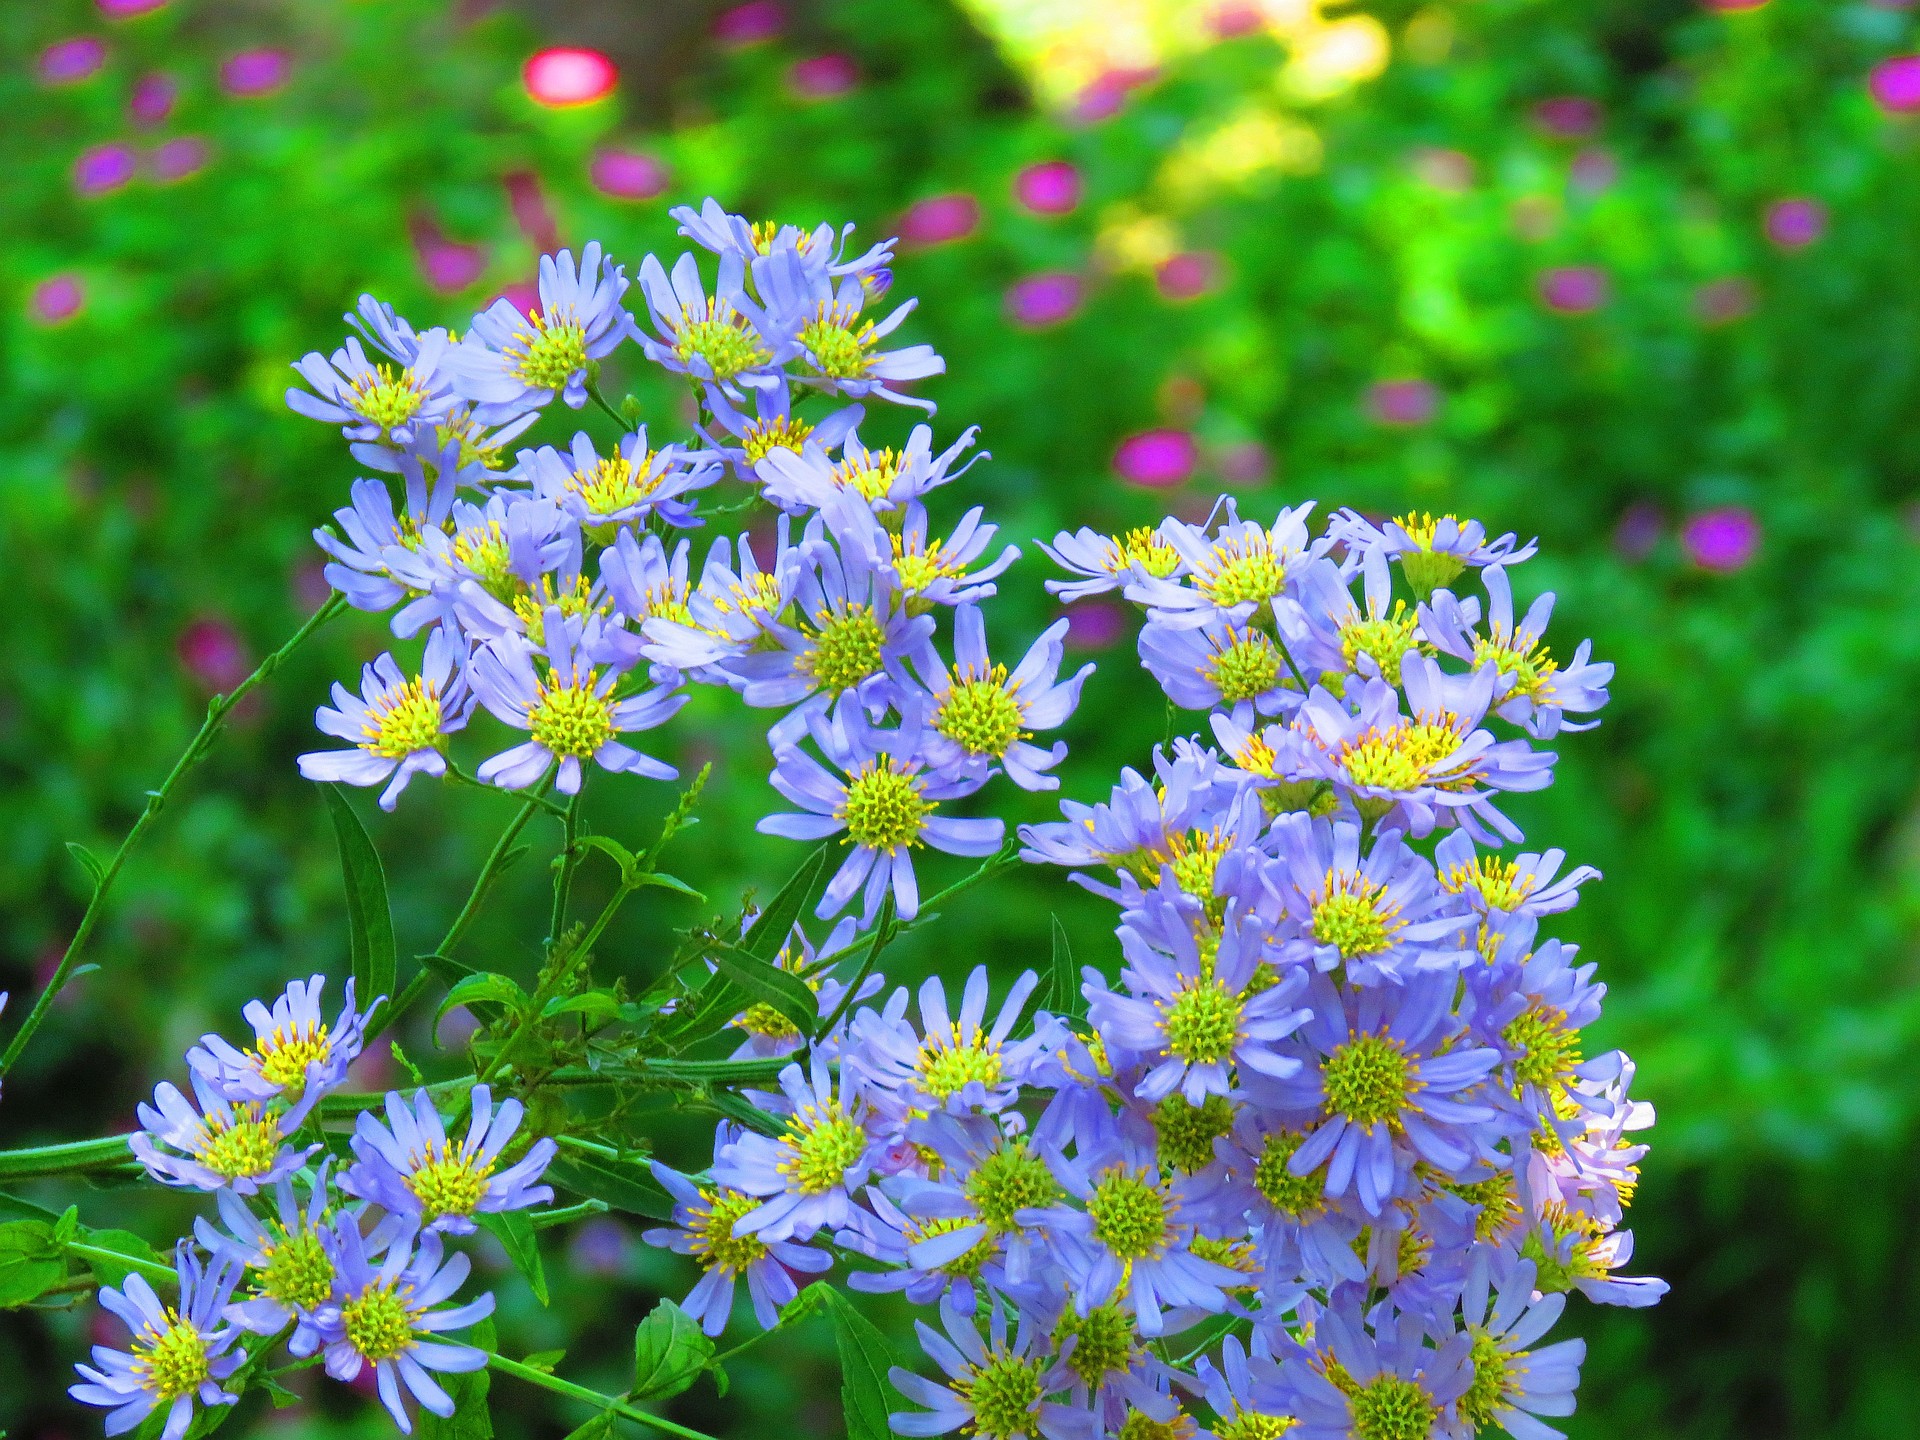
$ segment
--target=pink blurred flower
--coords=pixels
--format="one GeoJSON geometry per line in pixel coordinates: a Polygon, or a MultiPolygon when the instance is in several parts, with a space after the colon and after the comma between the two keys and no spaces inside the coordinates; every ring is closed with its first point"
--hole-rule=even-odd
{"type": "Polygon", "coordinates": [[[1826,208],[1820,201],[1808,198],[1787,198],[1775,202],[1767,208],[1764,219],[1764,230],[1769,240],[1781,249],[1796,250],[1813,245],[1825,234],[1828,216],[1826,208]]]}
{"type": "Polygon", "coordinates": [[[77,83],[97,73],[105,62],[106,48],[103,42],[92,36],[81,36],[57,42],[46,47],[40,54],[36,68],[38,77],[44,85],[59,86],[77,83]]]}
{"type": "Polygon", "coordinates": [[[1119,642],[1129,630],[1130,613],[1125,607],[1110,601],[1091,599],[1078,602],[1064,609],[1063,613],[1068,622],[1068,629],[1063,641],[1068,649],[1081,651],[1104,650],[1119,642]]]}
{"type": "Polygon", "coordinates": [[[541,253],[553,252],[561,248],[561,237],[538,175],[529,170],[514,170],[502,175],[502,184],[507,194],[511,212],[520,231],[541,253]]]}
{"type": "Polygon", "coordinates": [[[90,147],[82,152],[75,160],[72,173],[75,190],[84,195],[97,195],[115,190],[126,184],[136,172],[136,154],[130,146],[116,141],[90,147]]]}
{"type": "Polygon", "coordinates": [[[1215,38],[1226,40],[1256,33],[1265,25],[1265,17],[1259,6],[1249,0],[1228,0],[1211,13],[1208,23],[1215,38]]]}
{"type": "Polygon", "coordinates": [[[1093,123],[1112,117],[1122,109],[1132,91],[1158,77],[1157,69],[1115,69],[1098,76],[1084,87],[1076,98],[1072,113],[1073,118],[1082,123],[1093,123]]]}
{"type": "Polygon", "coordinates": [[[136,125],[151,127],[162,123],[172,114],[179,90],[176,81],[167,74],[155,72],[142,76],[136,83],[129,100],[129,115],[136,125]]]}
{"type": "Polygon", "coordinates": [[[1032,164],[1019,171],[1014,179],[1013,192],[1018,203],[1034,213],[1052,215],[1071,213],[1079,203],[1082,191],[1081,177],[1077,168],[1067,161],[1049,161],[1032,164]]]}
{"type": "Polygon", "coordinates": [[[196,174],[207,165],[211,152],[207,141],[197,136],[182,136],[167,140],[155,148],[149,160],[149,172],[156,181],[166,183],[182,181],[196,174]]]}
{"type": "Polygon", "coordinates": [[[522,73],[524,88],[534,103],[551,108],[563,108],[588,104],[603,98],[613,90],[619,74],[612,60],[601,51],[580,47],[548,47],[533,54],[525,63],[522,73]]]}
{"type": "Polygon", "coordinates": [[[1704,324],[1711,326],[1723,325],[1739,320],[1751,312],[1758,300],[1752,281],[1740,276],[1729,276],[1706,282],[1696,289],[1693,299],[1694,314],[1704,324]]]}
{"type": "Polygon", "coordinates": [[[497,297],[505,299],[515,306],[522,314],[528,314],[539,307],[540,297],[537,284],[531,281],[510,283],[502,287],[497,297]]]}
{"type": "Polygon", "coordinates": [[[98,8],[106,15],[113,18],[127,18],[150,12],[162,8],[169,0],[97,0],[98,8]]]}
{"type": "Polygon", "coordinates": [[[1083,290],[1081,277],[1070,272],[1047,272],[1023,278],[1008,288],[1005,298],[1006,312],[1012,321],[1023,328],[1038,329],[1058,324],[1072,317],[1080,307],[1083,290]]]}
{"type": "Polygon", "coordinates": [[[1405,428],[1422,426],[1432,420],[1438,409],[1439,391],[1429,382],[1419,377],[1376,381],[1367,392],[1367,407],[1373,419],[1382,425],[1405,428]]]}
{"type": "Polygon", "coordinates": [[[1682,547],[1697,566],[1713,572],[1728,573],[1742,569],[1755,558],[1762,536],[1760,523],[1750,510],[1741,506],[1726,506],[1702,511],[1688,518],[1680,531],[1682,547]]]}
{"type": "Polygon", "coordinates": [[[712,31],[714,38],[724,45],[738,47],[766,41],[777,37],[786,28],[783,7],[775,0],[751,0],[747,3],[724,11],[714,19],[712,31]]]}
{"type": "Polygon", "coordinates": [[[312,556],[297,563],[291,572],[289,589],[295,606],[303,612],[316,609],[332,594],[332,587],[325,574],[326,564],[320,556],[312,556]]]}
{"type": "Polygon", "coordinates": [[[1459,150],[1434,147],[1422,147],[1413,152],[1412,163],[1414,171],[1424,183],[1433,188],[1448,193],[1461,193],[1471,188],[1475,180],[1476,167],[1472,157],[1459,150]]]}
{"type": "Polygon", "coordinates": [[[1589,147],[1581,150],[1575,157],[1570,167],[1569,182],[1574,189],[1587,195],[1597,195],[1609,189],[1617,182],[1619,175],[1619,164],[1609,151],[1598,147],[1589,147]]]}
{"type": "Polygon", "coordinates": [[[34,323],[44,326],[57,325],[76,316],[85,306],[85,292],[81,280],[72,273],[62,273],[47,278],[34,286],[28,300],[28,316],[34,323]]]}
{"type": "Polygon", "coordinates": [[[222,88],[230,94],[241,97],[254,97],[271,93],[285,84],[291,72],[291,58],[286,51],[264,47],[239,52],[232,56],[221,66],[220,81],[222,88]]]}
{"type": "Polygon", "coordinates": [[[816,100],[833,98],[850,92],[859,82],[859,70],[852,58],[844,54],[830,53],[799,59],[788,70],[788,84],[794,93],[805,99],[816,100]]]}
{"type": "Polygon", "coordinates": [[[1870,93],[1881,109],[1891,114],[1902,114],[1920,111],[1920,54],[1895,56],[1874,67],[1869,80],[1870,93]]]}
{"type": "Polygon", "coordinates": [[[1265,445],[1257,441],[1247,441],[1228,446],[1219,452],[1215,465],[1222,480],[1231,485],[1248,486],[1264,483],[1271,475],[1273,466],[1271,453],[1265,445]]]}
{"type": "Polygon", "coordinates": [[[1567,314],[1591,313],[1605,304],[1608,297],[1608,284],[1605,271],[1593,266],[1550,267],[1538,277],[1538,291],[1543,303],[1556,312],[1567,314]]]}
{"type": "Polygon", "coordinates": [[[900,239],[909,245],[929,246],[961,240],[973,234],[979,225],[980,209],[977,200],[971,195],[955,193],[927,198],[912,205],[901,218],[897,226],[900,239]]]}
{"type": "Polygon", "coordinates": [[[415,245],[421,273],[430,287],[441,293],[456,293],[467,288],[480,278],[487,261],[487,250],[479,245],[461,243],[443,239],[415,245]]]}
{"type": "Polygon", "coordinates": [[[1195,299],[1217,286],[1221,269],[1218,257],[1208,252],[1183,252],[1171,256],[1158,266],[1155,273],[1156,285],[1163,298],[1178,301],[1195,299]]]}
{"type": "Polygon", "coordinates": [[[1623,511],[1615,527],[1613,541],[1617,552],[1630,563],[1639,563],[1650,554],[1664,531],[1665,519],[1657,506],[1647,502],[1637,502],[1623,511]]]}
{"type": "Polygon", "coordinates": [[[212,693],[229,691],[250,673],[252,664],[244,641],[232,624],[223,617],[204,616],[189,623],[179,636],[176,647],[179,659],[189,674],[212,693]]]}
{"type": "Polygon", "coordinates": [[[1196,441],[1188,431],[1174,429],[1156,429],[1130,435],[1121,441],[1113,456],[1113,468],[1124,481],[1145,488],[1168,488],[1180,485],[1192,477],[1198,457],[1196,441]]]}
{"type": "Polygon", "coordinates": [[[602,193],[617,199],[642,200],[653,198],[666,191],[670,178],[666,166],[651,156],[640,152],[605,149],[596,152],[589,169],[589,181],[602,193]]]}
{"type": "Polygon", "coordinates": [[[1533,108],[1533,118],[1540,129],[1555,138],[1574,139],[1589,136],[1599,128],[1602,118],[1602,109],[1599,103],[1591,98],[1579,96],[1556,96],[1539,101],[1533,108]]]}

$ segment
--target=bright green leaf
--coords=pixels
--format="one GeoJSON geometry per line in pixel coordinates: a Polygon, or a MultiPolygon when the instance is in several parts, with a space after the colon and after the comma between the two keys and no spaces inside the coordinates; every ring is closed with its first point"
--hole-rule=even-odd
{"type": "Polygon", "coordinates": [[[55,1241],[53,1227],[37,1219],[0,1223],[0,1309],[17,1308],[31,1302],[65,1279],[66,1263],[55,1241]]]}
{"type": "MultiPolygon", "coordinates": [[[[423,1408],[418,1411],[415,1432],[416,1440],[491,1440],[493,1430],[487,1401],[491,1374],[485,1368],[465,1374],[445,1374],[436,1377],[457,1405],[453,1415],[443,1420],[423,1408]]],[[[464,1338],[466,1343],[490,1352],[496,1349],[497,1337],[493,1320],[485,1319],[470,1328],[464,1338]]]]}
{"type": "Polygon", "coordinates": [[[674,1202],[642,1162],[568,1147],[550,1163],[544,1178],[574,1194],[601,1200],[620,1211],[662,1221],[671,1221],[674,1202]]]}
{"type": "Polygon", "coordinates": [[[347,896],[351,965],[359,1003],[363,1008],[380,996],[393,997],[396,987],[396,953],[384,872],[376,849],[338,784],[324,783],[319,787],[325,796],[340,851],[347,896]]]}
{"type": "Polygon", "coordinates": [[[525,1211],[503,1211],[476,1215],[477,1222],[499,1239],[515,1266],[526,1280],[535,1297],[543,1307],[550,1303],[548,1286],[532,1220],[525,1211]]]}
{"type": "Polygon", "coordinates": [[[635,1336],[635,1371],[631,1396],[635,1399],[664,1399],[680,1393],[691,1386],[716,1354],[713,1341],[704,1334],[694,1319],[672,1301],[663,1298],[637,1328],[635,1336]]]}

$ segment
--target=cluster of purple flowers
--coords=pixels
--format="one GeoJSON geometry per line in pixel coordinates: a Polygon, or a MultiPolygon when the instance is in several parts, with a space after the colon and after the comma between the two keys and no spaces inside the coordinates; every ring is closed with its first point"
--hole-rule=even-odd
{"type": "Polygon", "coordinates": [[[470,1271],[465,1254],[446,1254],[443,1236],[473,1233],[475,1216],[545,1203],[553,1192],[539,1181],[556,1148],[551,1138],[515,1143],[524,1112],[518,1099],[495,1105],[486,1084],[471,1087],[468,1133],[452,1139],[428,1092],[385,1096],[386,1123],[363,1111],[351,1136],[352,1163],[337,1171],[319,1134],[317,1106],[344,1083],[377,1000],[362,1011],[349,980],[343,1005],[330,1024],[320,1006],[324,976],[293,983],[271,1007],[255,1000],[244,1010],[254,1038],[245,1050],[211,1034],[187,1053],[193,1097],[163,1082],[128,1143],[153,1180],[214,1195],[218,1224],[203,1217],[176,1249],[177,1298],[164,1302],[138,1272],[100,1299],[132,1332],[127,1349],[97,1346],[71,1393],[78,1401],[111,1408],[106,1433],[118,1435],[164,1409],[163,1440],[181,1440],[200,1406],[233,1404],[239,1396],[222,1383],[279,1338],[296,1359],[320,1354],[328,1375],[350,1382],[371,1366],[381,1399],[402,1432],[412,1432],[405,1394],[436,1415],[452,1415],[455,1403],[434,1376],[479,1370],[488,1360],[482,1349],[437,1338],[491,1314],[492,1295],[448,1306],[470,1271]]]}
{"type": "MultiPolygon", "coordinates": [[[[1551,595],[1516,621],[1509,572],[1534,550],[1472,524],[1413,515],[1381,525],[1348,511],[1315,536],[1305,505],[1262,524],[1227,505],[1204,527],[1175,520],[1129,535],[1063,534],[1047,549],[1074,577],[1051,584],[1070,599],[1117,590],[1146,611],[1139,656],[1177,707],[1207,712],[1211,737],[1180,739],[1095,805],[1064,800],[1062,821],[1023,827],[1026,860],[1059,865],[1119,908],[1119,978],[1084,969],[1085,1019],[1043,1010],[1021,1025],[1037,977],[1022,975],[995,1012],[985,968],[971,974],[957,1008],[937,978],[918,991],[822,996],[822,1013],[847,1016],[787,1069],[759,1105],[785,1120],[777,1137],[722,1124],[705,1174],[655,1168],[678,1201],[674,1224],[647,1237],[696,1259],[704,1274],[686,1303],[711,1333],[725,1327],[742,1276],[761,1326],[838,1252],[860,1260],[848,1283],[938,1307],[939,1325],[918,1327],[938,1379],[896,1370],[894,1384],[920,1407],[891,1417],[899,1434],[990,1437],[1428,1440],[1500,1428],[1521,1440],[1557,1435],[1542,1419],[1572,1412],[1585,1342],[1542,1343],[1573,1291],[1599,1304],[1650,1305],[1665,1284],[1621,1274],[1633,1250],[1624,1222],[1653,1111],[1629,1096],[1632,1061],[1585,1046],[1605,990],[1573,948],[1540,932],[1598,874],[1553,850],[1500,853],[1523,840],[1503,797],[1548,785],[1556,757],[1535,742],[1592,724],[1612,673],[1583,646],[1562,663],[1544,641],[1551,595]]],[[[823,753],[861,733],[857,705],[809,718],[823,753]]],[[[791,792],[825,811],[830,776],[809,770],[791,792]]],[[[781,1053],[780,1040],[746,1016],[750,1054],[781,1053]]]]}

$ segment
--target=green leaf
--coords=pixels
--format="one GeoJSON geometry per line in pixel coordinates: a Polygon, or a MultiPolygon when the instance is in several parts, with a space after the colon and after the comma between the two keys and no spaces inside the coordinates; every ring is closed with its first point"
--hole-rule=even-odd
{"type": "Polygon", "coordinates": [[[530,1368],[553,1374],[566,1355],[565,1349],[551,1349],[526,1355],[521,1362],[530,1368]]]}
{"type": "Polygon", "coordinates": [[[607,1410],[593,1417],[569,1433],[562,1440],[601,1440],[612,1432],[613,1411],[607,1410]]]}
{"type": "Polygon", "coordinates": [[[630,1394],[633,1399],[665,1399],[688,1389],[714,1358],[715,1346],[693,1319],[672,1300],[662,1299],[636,1329],[634,1383],[630,1394]]]}
{"type": "Polygon", "coordinates": [[[542,1306],[549,1305],[550,1299],[547,1281],[536,1239],[535,1228],[529,1215],[523,1211],[505,1211],[476,1215],[477,1222],[499,1239],[515,1266],[527,1281],[534,1295],[542,1306]]]}
{"type": "Polygon", "coordinates": [[[591,1028],[597,1029],[619,1019],[624,1005],[607,991],[590,991],[579,995],[555,997],[542,1008],[542,1018],[549,1019],[568,1014],[579,1014],[586,1018],[591,1028]]]}
{"type": "MultiPolygon", "coordinates": [[[[825,867],[832,842],[822,842],[793,874],[764,910],[758,915],[741,940],[739,948],[749,955],[765,961],[774,960],[786,944],[791,930],[809,901],[825,867]]],[[[801,1024],[810,1027],[812,1017],[811,1013],[801,1024]]]]}
{"type": "Polygon", "coordinates": [[[704,902],[705,898],[704,894],[673,875],[662,872],[651,872],[635,879],[632,884],[635,889],[648,887],[665,888],[697,900],[704,902]]]}
{"type": "Polygon", "coordinates": [[[674,1202],[642,1163],[629,1159],[568,1147],[549,1164],[544,1178],[574,1194],[603,1201],[614,1209],[656,1220],[671,1221],[674,1202]]]}
{"type": "Polygon", "coordinates": [[[636,865],[636,858],[630,850],[611,837],[598,834],[576,835],[575,844],[580,847],[597,850],[612,858],[620,869],[624,880],[632,876],[636,865]]]}
{"type": "Polygon", "coordinates": [[[84,1243],[94,1251],[107,1251],[112,1255],[89,1253],[80,1255],[101,1285],[117,1287],[123,1285],[128,1275],[140,1269],[139,1265],[116,1262],[111,1256],[124,1256],[130,1260],[171,1269],[171,1265],[142,1236],[125,1230],[103,1229],[91,1231],[84,1236],[84,1243]]]}
{"type": "Polygon", "coordinates": [[[54,1237],[54,1227],[38,1219],[0,1223],[0,1309],[18,1308],[31,1302],[61,1282],[66,1277],[66,1262],[54,1237]]]}
{"type": "Polygon", "coordinates": [[[1085,1003],[1066,931],[1058,916],[1054,914],[1052,921],[1052,954],[1048,991],[1042,1008],[1067,1019],[1085,1018],[1085,1003]]]}
{"type": "Polygon", "coordinates": [[[479,972],[468,975],[452,986],[436,1013],[432,1031],[434,1042],[438,1044],[438,1028],[447,1013],[457,1006],[466,1005],[471,1008],[476,1002],[501,1005],[516,1014],[523,1013],[530,1002],[522,987],[508,976],[490,972],[479,972]]]}
{"type": "Polygon", "coordinates": [[[823,1290],[823,1305],[832,1318],[842,1370],[842,1399],[848,1440],[891,1440],[888,1412],[896,1408],[898,1392],[893,1389],[887,1373],[900,1362],[882,1333],[839,1291],[819,1281],[808,1289],[823,1290]]]}
{"type": "MultiPolygon", "coordinates": [[[[422,1408],[418,1412],[415,1433],[417,1440],[491,1440],[493,1430],[487,1401],[491,1373],[484,1368],[467,1374],[444,1374],[436,1376],[457,1407],[451,1417],[443,1419],[422,1408]]],[[[494,1322],[489,1318],[479,1322],[466,1331],[465,1342],[488,1352],[497,1350],[497,1337],[494,1322]]]]}
{"type": "Polygon", "coordinates": [[[729,982],[758,1002],[767,1004],[794,1024],[803,1034],[810,1033],[818,1018],[818,1000],[814,991],[799,977],[739,948],[719,946],[711,953],[716,965],[729,982]]]}
{"type": "Polygon", "coordinates": [[[281,1384],[270,1375],[261,1373],[252,1383],[266,1392],[273,1406],[277,1411],[290,1408],[301,1403],[301,1397],[281,1384]]]}
{"type": "Polygon", "coordinates": [[[347,895],[351,963],[359,1004],[365,1008],[378,996],[392,997],[396,989],[396,953],[386,883],[378,853],[339,785],[325,782],[320,787],[325,796],[339,846],[347,895]]]}
{"type": "Polygon", "coordinates": [[[84,846],[77,842],[66,842],[66,847],[87,874],[93,886],[97,890],[103,882],[106,871],[104,863],[84,846]]]}

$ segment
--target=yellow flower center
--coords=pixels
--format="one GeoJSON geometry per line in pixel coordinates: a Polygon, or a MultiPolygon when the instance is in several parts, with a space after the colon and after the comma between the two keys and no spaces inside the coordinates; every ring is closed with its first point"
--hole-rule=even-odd
{"type": "Polygon", "coordinates": [[[783,1142],[788,1153],[777,1168],[805,1195],[821,1194],[843,1184],[847,1173],[865,1152],[868,1140],[861,1126],[840,1110],[824,1112],[810,1103],[788,1121],[783,1142]]]}
{"type": "Polygon", "coordinates": [[[1315,898],[1312,914],[1312,933],[1318,942],[1335,946],[1345,960],[1386,951],[1406,922],[1399,915],[1398,908],[1386,900],[1386,887],[1357,872],[1340,871],[1329,874],[1321,893],[1315,898]]]}
{"type": "Polygon", "coordinates": [[[895,762],[884,757],[864,764],[850,781],[838,815],[846,822],[849,837],[855,844],[889,854],[917,843],[926,818],[936,807],[922,797],[919,779],[894,768],[895,762]]]}
{"type": "Polygon", "coordinates": [[[1222,703],[1229,704],[1254,699],[1274,689],[1280,682],[1283,661],[1277,647],[1271,638],[1259,630],[1230,631],[1227,643],[1217,647],[1205,663],[1205,675],[1220,692],[1222,703]]]}
{"type": "Polygon", "coordinates": [[[684,364],[697,356],[705,360],[716,379],[724,381],[766,364],[772,356],[747,318],[735,310],[729,302],[716,298],[706,301],[704,309],[683,307],[680,324],[675,333],[675,352],[684,364]]]}
{"type": "Polygon", "coordinates": [[[1383,1035],[1363,1035],[1336,1048],[1324,1063],[1323,1076],[1327,1109],[1366,1129],[1381,1123],[1396,1123],[1415,1086],[1406,1054],[1400,1043],[1383,1035]]]}
{"type": "Polygon", "coordinates": [[[330,1296],[334,1277],[334,1268],[318,1235],[305,1228],[290,1232],[275,1224],[269,1228],[281,1238],[264,1248],[261,1264],[256,1267],[259,1273],[258,1288],[262,1294],[284,1305],[305,1311],[313,1311],[330,1296]]]}
{"type": "Polygon", "coordinates": [[[943,1102],[976,1080],[987,1087],[999,1084],[1003,1076],[1003,1061],[999,1044],[987,1035],[978,1033],[970,1040],[964,1039],[958,1026],[953,1025],[946,1036],[930,1033],[920,1046],[918,1062],[922,1088],[930,1095],[943,1102]]]}
{"type": "Polygon", "coordinates": [[[870,502],[885,498],[900,472],[900,457],[893,449],[866,452],[864,459],[845,459],[831,471],[834,483],[842,489],[853,489],[870,502]]]}
{"type": "Polygon", "coordinates": [[[689,1235],[694,1255],[705,1270],[719,1270],[739,1274],[767,1254],[766,1244],[755,1235],[735,1233],[734,1228],[738,1220],[758,1207],[761,1202],[756,1198],[731,1189],[722,1190],[704,1189],[700,1192],[708,1207],[703,1217],[697,1214],[689,1235]]]}
{"type": "Polygon", "coordinates": [[[1004,665],[996,665],[984,676],[967,675],[942,694],[934,719],[934,728],[972,754],[999,757],[1016,741],[1027,737],[1020,727],[1023,718],[1019,704],[1007,690],[1008,671],[1004,665]]]}
{"type": "Polygon", "coordinates": [[[1220,542],[1213,547],[1211,567],[1195,578],[1201,593],[1213,604],[1224,609],[1247,603],[1261,604],[1280,594],[1285,586],[1286,566],[1274,553],[1266,537],[1260,536],[1247,546],[1237,539],[1220,542]]]}
{"type": "Polygon", "coordinates": [[[399,760],[423,750],[440,748],[444,741],[441,731],[443,715],[441,696],[437,687],[429,685],[423,677],[415,677],[379,695],[370,707],[362,727],[361,748],[383,758],[399,760]]]}
{"type": "Polygon", "coordinates": [[[1402,658],[1411,651],[1429,652],[1431,648],[1417,639],[1418,622],[1416,614],[1408,610],[1404,601],[1395,600],[1391,615],[1351,619],[1338,628],[1344,662],[1349,670],[1355,669],[1358,656],[1363,653],[1372,657],[1383,676],[1391,682],[1399,683],[1402,658]]]}
{"type": "Polygon", "coordinates": [[[1217,980],[1207,977],[1183,986],[1169,1005],[1162,1004],[1168,1052],[1191,1064],[1213,1064],[1229,1059],[1236,1041],[1241,1009],[1241,1000],[1217,980]]]}
{"type": "Polygon", "coordinates": [[[870,606],[852,605],[839,614],[829,616],[814,636],[814,649],[799,662],[814,678],[822,690],[832,694],[841,693],[876,673],[881,667],[885,635],[870,606]]]}
{"type": "Polygon", "coordinates": [[[860,320],[858,309],[835,302],[822,302],[814,318],[801,329],[798,340],[812,354],[817,372],[825,378],[856,379],[865,375],[871,363],[870,348],[875,343],[872,322],[860,320]]]}
{"type": "Polygon", "coordinates": [[[163,1402],[169,1402],[195,1393],[211,1376],[211,1362],[206,1341],[195,1327],[170,1308],[164,1311],[165,1329],[143,1328],[132,1345],[133,1369],[140,1382],[163,1402]]]}
{"type": "Polygon", "coordinates": [[[1145,1172],[1116,1167],[1103,1173],[1086,1204],[1097,1238],[1119,1259],[1126,1263],[1159,1255],[1169,1244],[1171,1229],[1168,1203],[1162,1188],[1148,1179],[1145,1172]]]}
{"type": "Polygon", "coordinates": [[[587,367],[584,328],[576,322],[563,319],[558,321],[535,310],[530,316],[531,330],[518,332],[506,347],[507,353],[516,356],[515,373],[530,387],[557,391],[563,388],[571,375],[587,367]]]}
{"type": "Polygon", "coordinates": [[[376,1283],[342,1307],[341,1318],[348,1344],[366,1359],[377,1363],[397,1357],[415,1344],[413,1317],[408,1304],[412,1287],[397,1287],[391,1283],[376,1283]]]}
{"type": "Polygon", "coordinates": [[[1163,579],[1174,572],[1180,564],[1180,553],[1169,544],[1156,527],[1138,527],[1111,537],[1117,558],[1116,570],[1132,563],[1137,565],[1148,575],[1163,579]]]}
{"type": "Polygon", "coordinates": [[[652,473],[655,455],[650,451],[637,462],[619,453],[600,459],[589,469],[576,469],[567,477],[567,489],[579,497],[590,512],[596,515],[610,515],[644,502],[657,487],[659,477],[652,473]]]}
{"type": "Polygon", "coordinates": [[[448,1144],[435,1151],[431,1146],[423,1160],[407,1178],[406,1183],[428,1216],[450,1215],[472,1216],[483,1198],[494,1169],[491,1163],[474,1164],[474,1158],[448,1144]]]}
{"type": "Polygon", "coordinates": [[[291,1027],[277,1028],[269,1035],[259,1039],[250,1055],[255,1067],[265,1081],[283,1090],[297,1090],[304,1087],[307,1069],[312,1064],[325,1061],[331,1053],[330,1032],[323,1022],[309,1021],[291,1027]]]}
{"type": "Polygon", "coordinates": [[[264,1118],[261,1107],[252,1103],[233,1106],[234,1119],[230,1126],[211,1116],[206,1119],[203,1137],[195,1157],[210,1170],[228,1180],[257,1177],[270,1171],[281,1150],[282,1138],[276,1121],[264,1118]]]}
{"type": "Polygon", "coordinates": [[[383,363],[374,367],[373,371],[355,378],[350,384],[353,408],[367,420],[389,431],[411,419],[425,402],[425,392],[411,370],[403,369],[396,378],[389,365],[383,363]]]}
{"type": "Polygon", "coordinates": [[[554,676],[543,677],[538,683],[537,697],[528,714],[532,738],[558,758],[589,758],[615,734],[609,701],[594,692],[594,672],[588,671],[585,679],[559,685],[554,676]]]}
{"type": "Polygon", "coordinates": [[[775,450],[799,451],[814,427],[809,423],[796,417],[785,420],[771,420],[759,422],[749,427],[742,440],[748,463],[757,463],[775,450]]]}

